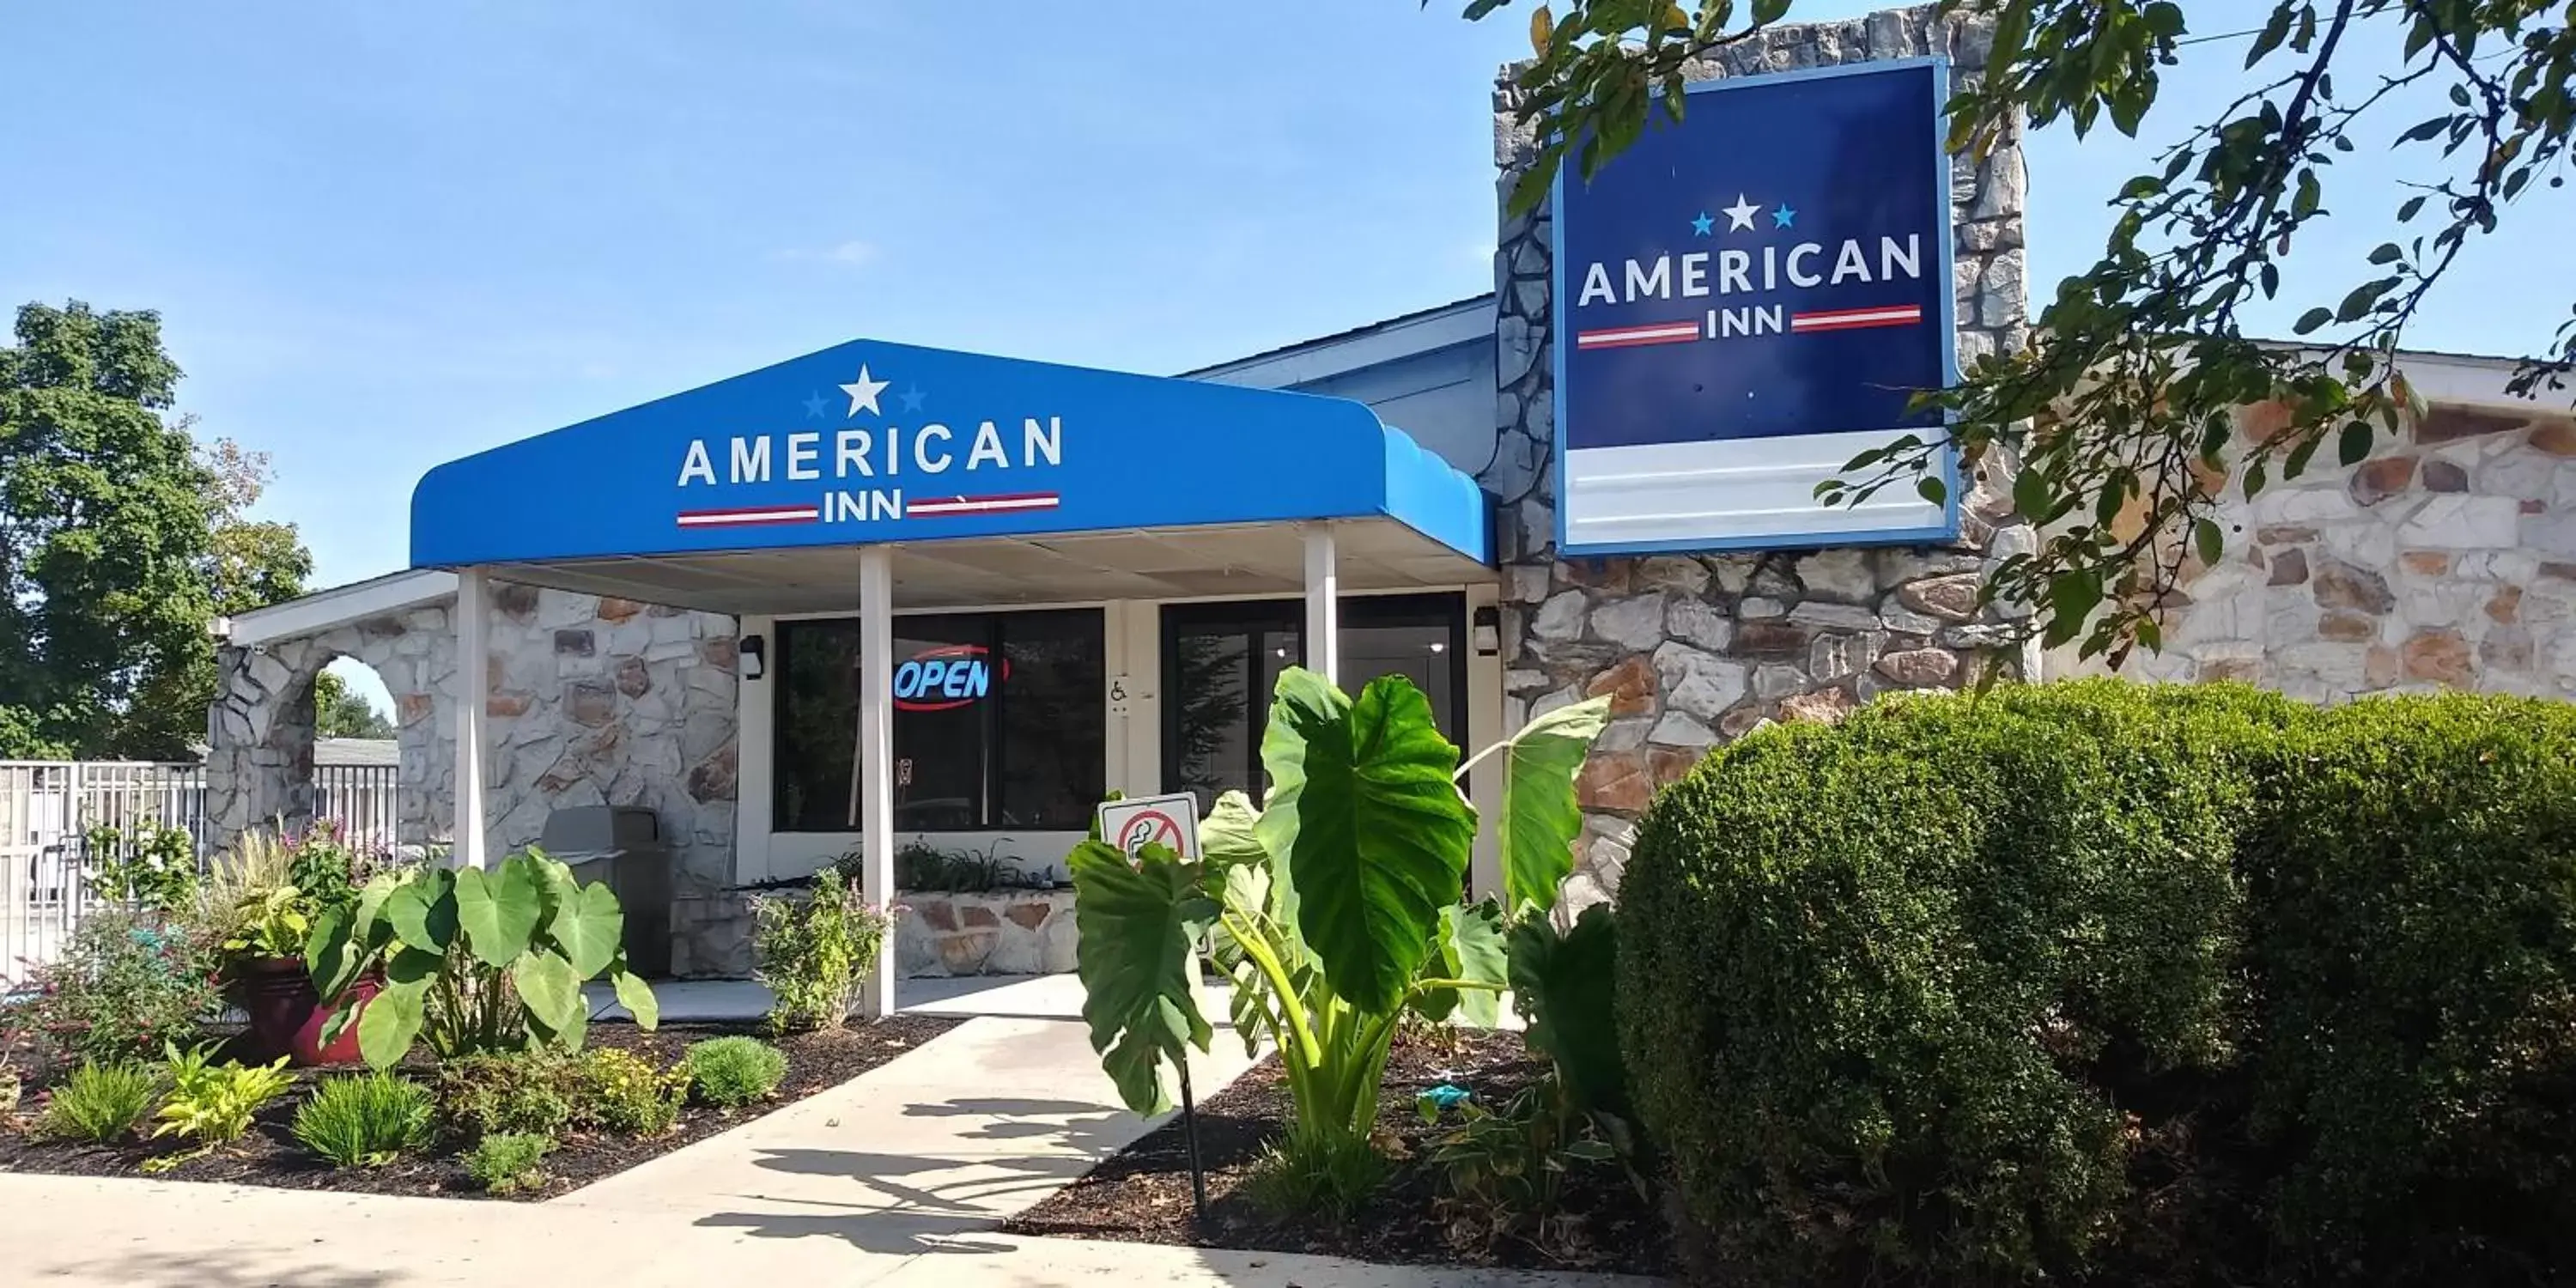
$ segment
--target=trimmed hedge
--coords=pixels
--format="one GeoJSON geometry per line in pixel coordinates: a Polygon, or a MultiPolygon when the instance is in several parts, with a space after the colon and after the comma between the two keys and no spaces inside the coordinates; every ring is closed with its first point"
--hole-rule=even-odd
{"type": "Polygon", "coordinates": [[[2467,697],[2381,701],[2321,712],[2241,686],[2147,687],[2100,681],[1873,704],[1837,726],[1782,725],[1726,747],[1658,799],[1642,824],[1621,897],[1620,1030],[1641,1117],[1666,1152],[1695,1270],[1756,1280],[2007,1282],[2049,1276],[2155,1279],[2388,1277],[2527,1278],[2576,1238],[2569,1135],[2576,1121],[2576,708],[2467,697]]]}

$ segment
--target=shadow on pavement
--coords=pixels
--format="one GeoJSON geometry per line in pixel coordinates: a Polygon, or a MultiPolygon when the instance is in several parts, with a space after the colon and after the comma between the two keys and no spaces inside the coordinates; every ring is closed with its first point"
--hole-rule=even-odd
{"type": "Polygon", "coordinates": [[[327,1247],[317,1240],[315,1248],[299,1256],[265,1249],[137,1251],[115,1256],[45,1265],[12,1264],[7,1268],[10,1282],[59,1278],[151,1288],[387,1288],[400,1282],[393,1271],[354,1269],[339,1263],[368,1255],[354,1240],[327,1247]]]}

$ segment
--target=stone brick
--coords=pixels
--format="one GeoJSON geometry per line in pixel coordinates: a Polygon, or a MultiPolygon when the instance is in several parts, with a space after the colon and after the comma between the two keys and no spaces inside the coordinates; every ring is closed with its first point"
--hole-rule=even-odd
{"type": "Polygon", "coordinates": [[[1698,751],[1658,747],[1650,750],[1648,754],[1650,772],[1656,787],[1666,786],[1686,776],[1701,761],[1703,753],[1698,751]]]}
{"type": "Polygon", "coordinates": [[[1795,574],[1809,596],[1851,604],[1868,603],[1876,596],[1877,580],[1866,551],[1855,548],[1822,551],[1799,559],[1795,574]]]}
{"type": "Polygon", "coordinates": [[[2408,679],[2433,682],[2456,687],[2466,687],[2475,683],[2476,671],[2471,648],[2459,631],[2448,628],[2421,628],[2404,643],[2401,653],[2405,673],[2408,679]]]}
{"type": "Polygon", "coordinates": [[[623,622],[635,616],[645,608],[645,604],[629,599],[614,597],[602,597],[597,601],[596,614],[602,621],[613,623],[623,622]]]}
{"type": "Polygon", "coordinates": [[[927,924],[933,928],[944,931],[956,931],[959,927],[953,901],[944,897],[925,897],[917,895],[907,899],[914,912],[927,924]]]}
{"type": "Polygon", "coordinates": [[[2201,682],[2216,683],[2225,682],[2258,683],[2260,676],[2260,660],[2255,658],[2215,658],[2200,663],[2197,677],[2201,682]]]}
{"type": "Polygon", "coordinates": [[[553,652],[558,656],[589,657],[595,655],[595,641],[594,632],[587,630],[557,630],[553,636],[553,652]]]}
{"type": "Polygon", "coordinates": [[[2452,406],[2435,406],[2414,425],[2414,440],[2421,444],[2440,444],[2474,436],[2504,432],[2520,428],[2526,422],[2525,418],[2452,406]]]}
{"type": "Polygon", "coordinates": [[[640,657],[628,657],[620,660],[615,670],[614,683],[620,693],[630,698],[641,697],[651,689],[651,681],[647,665],[640,657]]]}
{"type": "Polygon", "coordinates": [[[2459,465],[2446,459],[2432,458],[2423,462],[2422,483],[2428,491],[2444,493],[2458,493],[2467,491],[2469,486],[2468,473],[2459,465]]]}
{"type": "Polygon", "coordinates": [[[699,643],[699,656],[702,665],[729,673],[735,668],[737,661],[737,640],[731,635],[708,637],[699,643]]]}
{"type": "Polygon", "coordinates": [[[1898,589],[1900,601],[1917,611],[1954,621],[1966,621],[1975,614],[1980,580],[1978,574],[1960,574],[1914,582],[1898,589]]]}
{"type": "Polygon", "coordinates": [[[1861,631],[1876,628],[1881,624],[1879,616],[1874,609],[1852,604],[1811,601],[1799,604],[1789,615],[1788,621],[1795,625],[1834,630],[1861,631]]]}
{"type": "Polygon", "coordinates": [[[1597,638],[1638,651],[1652,650],[1664,637],[1665,599],[1663,592],[1649,592],[1629,598],[1608,600],[1596,606],[1591,614],[1590,631],[1597,638]]]}
{"type": "Polygon", "coordinates": [[[1592,588],[1617,595],[1630,593],[1636,560],[1622,558],[1603,559],[1587,558],[1559,562],[1556,566],[1557,579],[1564,583],[1592,588]]]}
{"type": "Polygon", "coordinates": [[[1718,731],[1722,737],[1730,739],[1739,737],[1771,722],[1760,708],[1748,706],[1731,711],[1719,722],[1718,731]]]}
{"type": "Polygon", "coordinates": [[[2478,656],[2487,667],[2507,671],[2526,671],[2532,667],[2534,659],[2534,641],[2528,630],[2520,627],[2510,627],[2489,632],[2479,643],[2478,656]]]}
{"type": "Polygon", "coordinates": [[[522,692],[505,692],[487,696],[485,703],[487,716],[499,718],[516,718],[526,714],[532,704],[532,695],[522,692]]]}
{"type": "Polygon", "coordinates": [[[1734,623],[1703,600],[1676,597],[1669,601],[1665,629],[1674,637],[1706,650],[1722,653],[1733,641],[1734,623]]]}
{"type": "Polygon", "coordinates": [[[1657,685],[1655,671],[1645,655],[1635,654],[1623,659],[1618,665],[1596,677],[1585,688],[1586,697],[1611,696],[1611,711],[1614,716],[1641,715],[1653,712],[1657,685]]]}
{"type": "Polygon", "coordinates": [[[735,745],[728,744],[690,771],[687,784],[688,793],[699,802],[728,801],[734,799],[736,791],[737,757],[735,745]]]}
{"type": "Polygon", "coordinates": [[[960,908],[962,925],[968,929],[998,927],[999,919],[993,909],[979,904],[967,904],[960,908]]]}
{"type": "Polygon", "coordinates": [[[2353,500],[2363,506],[2374,505],[2409,488],[2414,474],[2415,462],[2411,457],[2384,457],[2364,462],[2352,475],[2349,488],[2353,500]]]}
{"type": "Polygon", "coordinates": [[[510,582],[493,583],[490,591],[493,606],[501,615],[524,622],[536,612],[540,598],[538,588],[510,582]]]}
{"type": "Polygon", "coordinates": [[[434,700],[432,695],[424,693],[405,693],[394,696],[398,723],[409,724],[428,718],[434,712],[434,700]]]}
{"type": "Polygon", "coordinates": [[[2267,584],[2276,586],[2304,584],[2310,575],[2305,551],[2294,546],[2279,552],[2272,560],[2267,584]]]}
{"type": "Polygon", "coordinates": [[[2576,562],[2545,561],[2540,564],[2537,571],[2539,576],[2561,580],[2576,581],[2576,562]]]}
{"type": "Polygon", "coordinates": [[[2313,541],[2317,535],[2317,530],[2313,527],[2294,525],[2268,525],[2257,529],[2257,540],[2266,545],[2277,545],[2313,541]]]}
{"type": "Polygon", "coordinates": [[[1050,904],[1042,902],[1016,902],[1004,909],[1004,916],[1024,929],[1036,930],[1048,919],[1053,910],[1050,904]]]}
{"type": "Polygon", "coordinates": [[[1583,593],[1578,590],[1565,590],[1547,599],[1541,606],[1531,621],[1530,630],[1539,640],[1561,642],[1576,639],[1583,633],[1586,605],[1583,593]]]}
{"type": "Polygon", "coordinates": [[[2531,447],[2549,455],[2561,457],[2576,457],[2576,423],[2567,420],[2553,419],[2534,426],[2527,441],[2531,447]]]}
{"type": "Polygon", "coordinates": [[[1911,687],[1929,687],[1947,683],[1957,671],[1958,659],[1954,654],[1938,648],[1922,648],[1890,653],[1877,659],[1876,670],[1899,684],[1911,687]]]}
{"type": "Polygon", "coordinates": [[[2452,556],[2441,552],[2429,551],[2407,551],[2400,555],[2400,566],[2409,573],[2426,576],[2440,576],[2449,573],[2452,566],[2452,556]]]}
{"type": "Polygon", "coordinates": [[[1794,696],[1783,700],[1780,705],[1781,719],[1789,721],[1836,723],[1856,706],[1850,693],[1840,688],[1832,688],[1794,696]]]}
{"type": "Polygon", "coordinates": [[[2520,586],[2508,585],[2500,588],[2484,607],[2485,614],[2497,623],[2509,625],[2517,622],[2524,592],[2520,586]]]}
{"type": "Polygon", "coordinates": [[[2395,600],[2384,579],[2377,574],[2335,559],[2322,559],[2315,571],[2312,593],[2319,607],[2331,609],[2347,609],[2375,615],[2384,614],[2394,606],[2395,600]]]}
{"type": "Polygon", "coordinates": [[[2378,624],[2374,618],[2343,612],[2327,612],[2320,620],[2316,633],[2320,639],[2341,642],[2368,642],[2378,637],[2378,624]]]}
{"type": "Polygon", "coordinates": [[[2385,689],[2396,683],[2402,673],[2402,663],[2399,651],[2387,647],[2374,645],[2365,653],[2364,672],[2366,686],[2372,689],[2385,689]]]}
{"type": "Polygon", "coordinates": [[[1697,560],[1684,556],[1654,556],[1641,561],[1633,578],[1643,585],[1670,590],[1689,596],[1695,596],[1704,592],[1710,583],[1709,569],[1697,560]]]}
{"type": "Polygon", "coordinates": [[[1812,637],[1808,630],[1779,620],[1761,620],[1739,622],[1734,649],[1739,655],[1750,658],[1795,659],[1803,656],[1812,637]]]}
{"type": "Polygon", "coordinates": [[[562,709],[566,718],[580,724],[592,727],[604,726],[615,717],[618,693],[612,685],[598,680],[582,679],[564,684],[562,691],[562,709]]]}
{"type": "Polygon", "coordinates": [[[1649,762],[1642,752],[1595,754],[1587,760],[1578,776],[1576,785],[1579,802],[1586,808],[1612,810],[1631,813],[1643,811],[1651,799],[1655,784],[1649,762]]]}
{"type": "Polygon", "coordinates": [[[1684,712],[1674,711],[1665,713],[1656,723],[1647,737],[1647,742],[1668,747],[1704,748],[1717,742],[1717,734],[1698,719],[1684,712]]]}

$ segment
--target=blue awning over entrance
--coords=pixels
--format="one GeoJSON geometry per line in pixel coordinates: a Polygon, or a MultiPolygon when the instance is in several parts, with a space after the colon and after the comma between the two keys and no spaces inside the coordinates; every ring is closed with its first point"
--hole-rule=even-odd
{"type": "Polygon", "coordinates": [[[600,566],[603,561],[672,560],[885,543],[940,543],[1364,519],[1447,561],[1490,566],[1488,502],[1474,481],[1355,402],[858,340],[454,461],[432,469],[414,490],[410,541],[414,568],[600,566]]]}

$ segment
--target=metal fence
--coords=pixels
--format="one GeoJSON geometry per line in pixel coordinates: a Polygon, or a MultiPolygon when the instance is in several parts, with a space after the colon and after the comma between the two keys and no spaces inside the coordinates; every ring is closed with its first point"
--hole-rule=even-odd
{"type": "MultiPolygon", "coordinates": [[[[87,879],[97,866],[88,839],[102,827],[128,836],[152,826],[188,833],[202,864],[208,845],[204,768],[200,765],[138,762],[0,762],[0,992],[36,965],[51,961],[97,896],[87,879]]],[[[395,841],[396,766],[321,766],[314,773],[315,816],[339,823],[350,843],[364,850],[391,850],[395,841]]]]}

